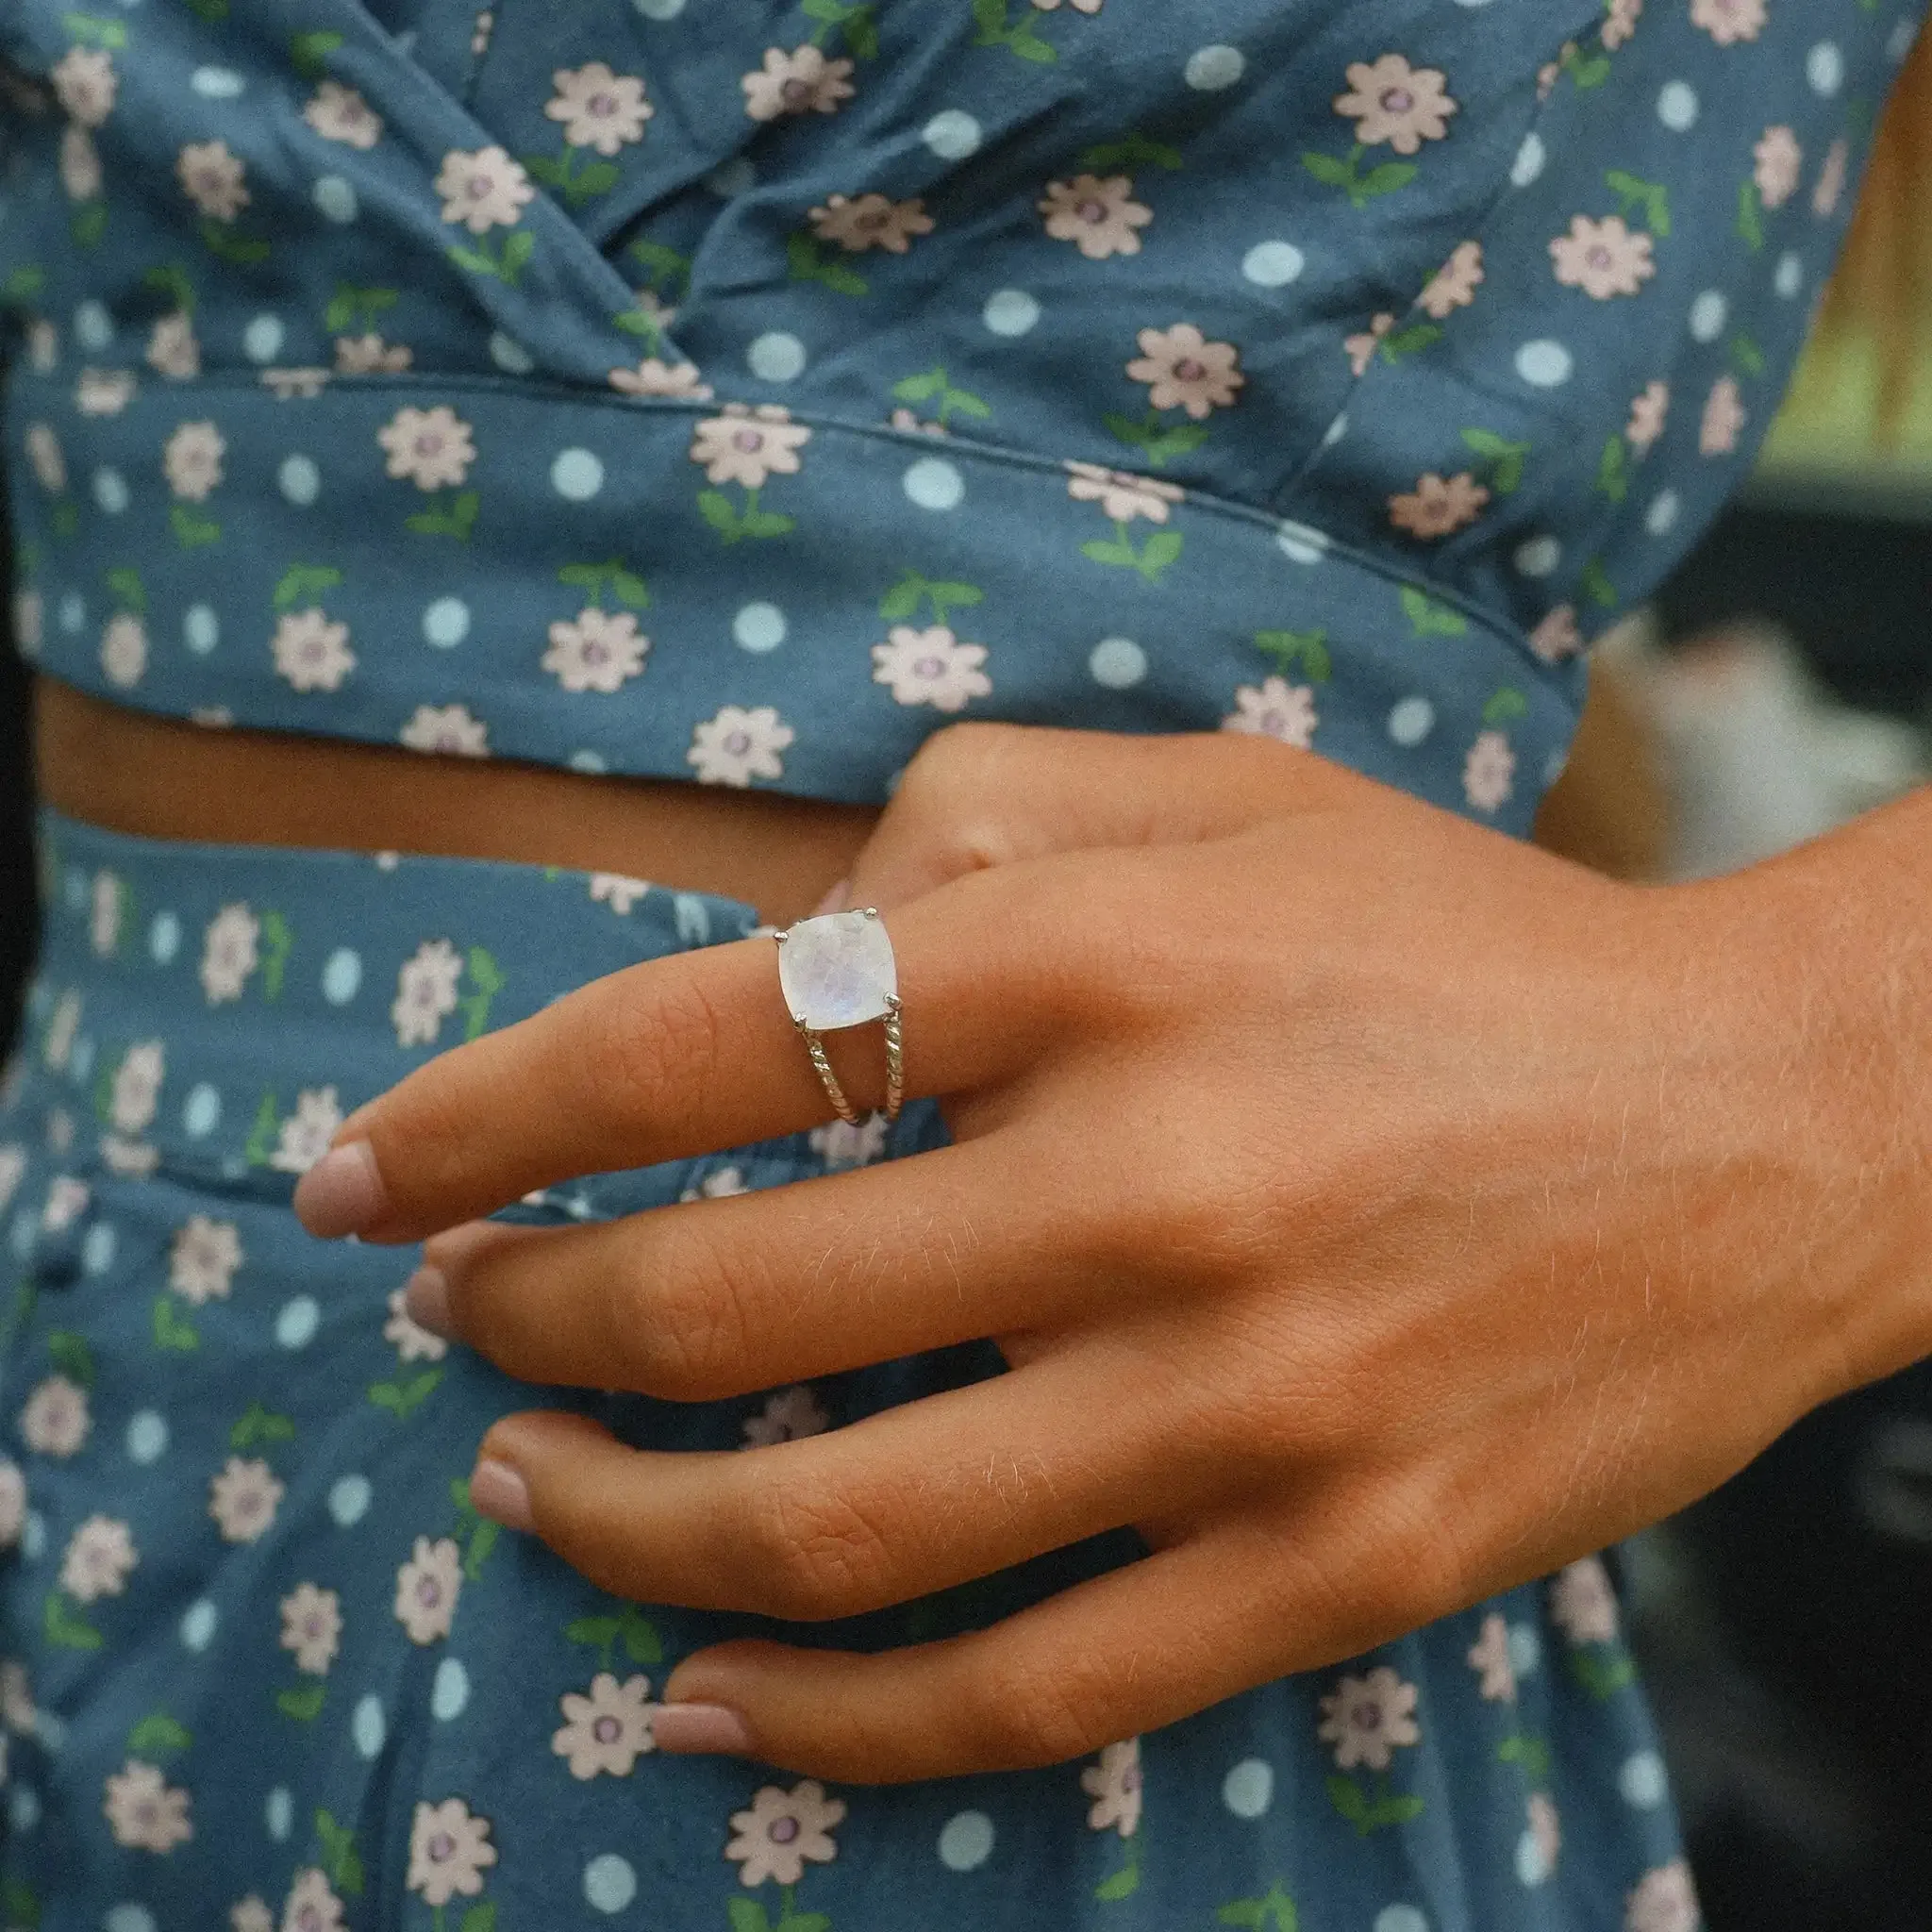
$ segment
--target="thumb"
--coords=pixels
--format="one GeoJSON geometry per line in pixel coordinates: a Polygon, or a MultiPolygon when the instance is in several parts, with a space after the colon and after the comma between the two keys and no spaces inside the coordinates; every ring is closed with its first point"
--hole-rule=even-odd
{"type": "Polygon", "coordinates": [[[1374,790],[1373,783],[1318,757],[1265,737],[1223,732],[1144,736],[977,723],[948,727],[927,740],[908,765],[849,876],[820,909],[905,903],[969,873],[1072,851],[1199,842],[1237,834],[1264,822],[1333,808],[1374,790]]]}

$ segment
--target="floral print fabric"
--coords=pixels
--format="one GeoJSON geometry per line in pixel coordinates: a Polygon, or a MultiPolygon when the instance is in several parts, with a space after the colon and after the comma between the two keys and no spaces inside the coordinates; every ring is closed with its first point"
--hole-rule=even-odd
{"type": "Polygon", "coordinates": [[[16,630],[51,672],[170,715],[708,782],[878,801],[924,736],[958,716],[1272,733],[1519,832],[1560,758],[1580,691],[1575,654],[1658,579],[1715,513],[1767,425],[1841,226],[1884,87],[1917,26],[1914,0],[1220,0],[1205,10],[1115,0],[603,0],[482,10],[448,0],[163,0],[139,8],[1,0],[0,304],[15,345],[5,433],[20,558],[16,630]]]}
{"type": "MultiPolygon", "coordinates": [[[[656,1754],[653,1696],[680,1656],[772,1624],[608,1599],[530,1539],[504,1534],[470,1508],[464,1480],[482,1432],[532,1394],[410,1321],[400,1301],[413,1252],[313,1242],[292,1220],[289,1192],[345,1112],[451,1043],[529,1014],[586,977],[750,930],[748,908],[616,876],[463,861],[144,843],[47,816],[42,828],[47,939],[22,1048],[0,1093],[0,1232],[12,1272],[0,1331],[0,1910],[41,1932],[344,1932],[664,1927],[670,1932],[886,1932],[914,1921],[980,1932],[1231,1925],[1302,1932],[1694,1932],[1697,1908],[1607,1572],[1593,1560],[1325,1672],[1283,1681],[1057,1769],[890,1790],[839,1789],[748,1764],[656,1754]]],[[[994,1371],[991,1347],[965,1348],[734,1402],[688,1406],[551,1391],[643,1446],[699,1451],[787,1441],[994,1371]]],[[[578,1181],[522,1203],[511,1217],[550,1225],[740,1192],[933,1147],[943,1130],[927,1106],[695,1161],[578,1181]]],[[[1125,1534],[809,1638],[873,1648],[979,1625],[1138,1553],[1125,1534]]]]}

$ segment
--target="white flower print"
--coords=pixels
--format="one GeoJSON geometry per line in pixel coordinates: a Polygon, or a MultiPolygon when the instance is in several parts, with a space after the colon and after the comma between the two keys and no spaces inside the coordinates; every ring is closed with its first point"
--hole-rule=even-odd
{"type": "Polygon", "coordinates": [[[124,1176],[145,1176],[152,1174],[158,1165],[158,1150],[143,1142],[109,1134],[103,1136],[99,1143],[100,1153],[110,1171],[124,1176]]]}
{"type": "Polygon", "coordinates": [[[25,1148],[18,1143],[0,1144],[0,1210],[4,1210],[14,1195],[25,1172],[26,1157],[25,1148]]]}
{"type": "Polygon", "coordinates": [[[74,1224],[86,1209],[91,1192],[85,1184],[71,1175],[58,1175],[51,1181],[42,1215],[42,1226],[46,1233],[59,1233],[74,1224]]]}
{"type": "Polygon", "coordinates": [[[441,1361],[448,1350],[444,1339],[416,1323],[409,1315],[405,1305],[405,1289],[396,1289],[386,1297],[391,1315],[383,1329],[384,1338],[397,1349],[400,1361],[419,1360],[441,1361]]]}
{"type": "Polygon", "coordinates": [[[67,488],[67,469],[61,445],[53,429],[42,422],[28,425],[25,435],[25,449],[37,479],[47,492],[58,495],[67,488]]]}
{"type": "Polygon", "coordinates": [[[617,691],[626,679],[641,674],[651,641],[639,632],[636,617],[627,611],[609,613],[592,606],[582,610],[575,620],[552,622],[548,628],[549,647],[541,660],[542,668],[556,675],[564,690],[574,692],[595,691],[608,694],[617,691]]]}
{"type": "Polygon", "coordinates": [[[558,1704],[567,1722],[553,1734],[552,1750],[566,1758],[572,1776],[586,1781],[601,1774],[621,1777],[629,1775],[639,1756],[653,1749],[648,1678],[635,1674],[622,1684],[610,1672],[598,1672],[586,1693],[563,1692],[558,1704]]]}
{"type": "Polygon", "coordinates": [[[413,1643],[425,1646],[449,1635],[461,1585],[460,1553],[455,1540],[446,1537],[433,1541],[425,1535],[415,1539],[412,1557],[398,1568],[394,1613],[413,1643]]]}
{"type": "Polygon", "coordinates": [[[1624,1924],[1625,1932],[1697,1932],[1702,1921],[1690,1871],[1686,1860],[1680,1857],[1645,1874],[1638,1886],[1627,1897],[1624,1924]]]}
{"type": "Polygon", "coordinates": [[[826,1798],[820,1782],[807,1778],[788,1792],[775,1786],[764,1786],[756,1794],[751,1807],[731,1816],[735,1835],[725,1846],[725,1858],[741,1864],[740,1878],[742,1885],[753,1888],[774,1878],[784,1887],[799,1883],[807,1861],[827,1863],[837,1856],[831,1831],[847,1814],[844,1801],[826,1798]]]}
{"type": "Polygon", "coordinates": [[[808,1141],[813,1151],[830,1170],[869,1165],[883,1156],[889,1126],[882,1115],[872,1114],[856,1126],[841,1119],[811,1129],[808,1141]]]}
{"type": "Polygon", "coordinates": [[[176,158],[176,175],[185,192],[204,215],[222,223],[231,223],[253,199],[244,183],[245,168],[220,139],[183,146],[176,158]]]}
{"type": "Polygon", "coordinates": [[[380,334],[370,332],[358,337],[342,336],[335,339],[336,375],[348,375],[404,372],[411,367],[414,354],[408,345],[387,343],[380,334]]]}
{"type": "Polygon", "coordinates": [[[761,488],[772,475],[796,475],[802,466],[798,452],[812,435],[808,426],[791,423],[790,410],[779,405],[762,405],[754,409],[741,404],[727,404],[721,416],[701,420],[695,426],[690,459],[705,467],[707,477],[713,486],[733,481],[754,490],[761,488]]]}
{"type": "Polygon", "coordinates": [[[1317,1736],[1334,1747],[1337,1767],[1343,1772],[1362,1764],[1377,1772],[1389,1770],[1393,1749],[1417,1744],[1421,1734],[1413,1716],[1418,1697],[1417,1686],[1402,1679],[1391,1667],[1378,1665],[1362,1677],[1344,1674],[1335,1691],[1320,1699],[1322,1718],[1317,1736]]]}
{"type": "Polygon", "coordinates": [[[192,1305],[200,1307],[211,1299],[226,1299],[230,1294],[232,1278],[244,1257],[236,1224],[195,1214],[175,1232],[170,1252],[170,1288],[192,1305]]]}
{"type": "Polygon", "coordinates": [[[0,1457],[0,1548],[9,1548],[19,1541],[25,1523],[26,1501],[26,1489],[24,1474],[10,1458],[0,1457]]]}
{"type": "Polygon", "coordinates": [[[747,1447],[771,1446],[821,1434],[830,1426],[830,1418],[808,1387],[800,1386],[771,1394],[758,1414],[746,1419],[742,1426],[747,1447]]]}
{"type": "Polygon", "coordinates": [[[442,219],[446,224],[465,225],[473,236],[481,236],[495,226],[514,226],[535,192],[525,169],[497,144],[471,152],[453,150],[446,154],[434,185],[442,201],[442,219]]]}
{"type": "Polygon", "coordinates": [[[1619,1632],[1619,1613],[1616,1598],[1607,1570],[1600,1559],[1592,1556],[1567,1566],[1551,1580],[1549,1591],[1549,1614],[1574,1644],[1615,1641],[1619,1632]]]}
{"type": "Polygon", "coordinates": [[[1730,45],[1740,41],[1755,41],[1757,37],[1767,18],[1766,0],[1691,0],[1690,16],[1693,25],[1709,33],[1719,45],[1730,45]]]}
{"type": "Polygon", "coordinates": [[[325,1152],[342,1118],[337,1101],[337,1090],[331,1086],[317,1090],[305,1090],[299,1093],[296,1113],[280,1123],[277,1147],[270,1158],[270,1166],[279,1172],[305,1174],[325,1152]]]}
{"type": "Polygon", "coordinates": [[[330,620],[321,608],[312,607],[297,612],[285,612],[279,619],[270,645],[277,673],[298,691],[337,691],[358,660],[348,645],[349,631],[346,623],[330,620]]]}
{"type": "Polygon", "coordinates": [[[223,1471],[211,1480],[208,1514],[214,1519],[225,1541],[234,1543],[253,1543],[272,1526],[286,1488],[264,1459],[229,1457],[223,1471]]]}
{"type": "Polygon", "coordinates": [[[1168,329],[1143,328],[1137,337],[1141,355],[1124,365],[1128,378],[1149,387],[1150,407],[1158,411],[1181,408],[1195,421],[1207,420],[1214,408],[1233,406],[1247,378],[1239,369],[1239,350],[1234,343],[1207,340],[1200,329],[1191,324],[1178,324],[1168,329]]]}
{"type": "Polygon", "coordinates": [[[1143,518],[1157,524],[1168,523],[1171,506],[1184,501],[1186,491],[1178,485],[1070,458],[1064,465],[1070,475],[1069,493],[1074,501],[1098,502],[1104,515],[1113,521],[1124,523],[1143,518]]]}
{"type": "Polygon", "coordinates": [[[697,365],[689,361],[669,365],[657,357],[642,359],[635,368],[618,368],[610,371],[608,379],[612,387],[625,394],[708,402],[714,397],[711,387],[702,382],[697,365]]]}
{"type": "Polygon", "coordinates": [[[28,1673],[23,1664],[11,1660],[0,1663],[0,1714],[8,1727],[23,1735],[31,1735],[37,1727],[38,1716],[28,1673]]]}
{"type": "Polygon", "coordinates": [[[457,986],[463,971],[463,958],[446,939],[422,942],[399,972],[397,992],[390,1012],[400,1047],[434,1043],[443,1018],[455,1010],[458,1002],[457,986]]]}
{"type": "Polygon", "coordinates": [[[745,96],[745,111],[752,120],[762,122],[807,112],[832,113],[856,92],[849,81],[855,65],[850,58],[827,59],[819,48],[807,44],[790,53],[778,48],[766,49],[760,70],[742,75],[741,84],[745,96]]]}
{"type": "Polygon", "coordinates": [[[410,1840],[410,1855],[406,1885],[432,1907],[441,1907],[454,1896],[475,1896],[484,1890],[483,1870],[497,1863],[497,1852],[490,1840],[490,1820],[473,1813],[460,1799],[451,1798],[437,1806],[419,1800],[415,1808],[410,1840]]]}
{"type": "Polygon", "coordinates": [[[385,125],[358,91],[325,78],[303,108],[303,120],[322,138],[365,151],[375,147],[385,125]]]}
{"type": "Polygon", "coordinates": [[[1476,738],[1465,758],[1463,784],[1466,800],[1473,808],[1487,812],[1496,811],[1511,796],[1516,762],[1515,755],[1507,737],[1501,731],[1486,730],[1476,738]]]}
{"type": "Polygon", "coordinates": [[[777,780],[782,774],[781,753],[794,741],[795,733],[772,706],[742,708],[726,704],[712,718],[696,725],[686,760],[695,768],[699,782],[748,786],[754,776],[777,780]]]}
{"type": "Polygon", "coordinates": [[[809,210],[808,218],[813,234],[820,240],[837,245],[848,253],[863,253],[876,247],[899,256],[908,253],[912,240],[932,232],[935,225],[919,196],[898,202],[874,191],[852,198],[836,192],[809,210]]]}
{"type": "Polygon", "coordinates": [[[54,65],[48,75],[61,108],[75,122],[87,128],[97,128],[107,123],[115,104],[118,83],[109,55],[105,52],[75,47],[54,65]]]}
{"type": "Polygon", "coordinates": [[[292,1652],[297,1669],[306,1674],[325,1675],[338,1651],[342,1625],[339,1594],[306,1581],[279,1602],[282,1623],[281,1646],[292,1652]]]}
{"type": "Polygon", "coordinates": [[[425,492],[462,484],[475,457],[471,426],[447,406],[439,405],[425,410],[405,406],[377,432],[377,440],[387,453],[387,473],[392,477],[408,480],[425,492]]]}
{"type": "Polygon", "coordinates": [[[92,881],[90,933],[91,944],[96,955],[104,958],[111,956],[118,945],[122,912],[122,885],[117,875],[107,870],[95,874],[92,881]]]}
{"type": "Polygon", "coordinates": [[[201,374],[201,352],[191,316],[184,311],[177,310],[158,318],[153,325],[146,353],[148,363],[163,377],[179,380],[192,379],[201,374]]]}
{"type": "Polygon", "coordinates": [[[1051,181],[1037,207],[1050,239],[1074,242],[1085,258],[1095,260],[1140,254],[1142,245],[1139,231],[1153,220],[1153,209],[1132,198],[1133,180],[1124,174],[1103,178],[1087,172],[1068,181],[1051,181]]]}
{"type": "Polygon", "coordinates": [[[1081,1788],[1095,1801],[1088,1812],[1089,1828],[1098,1831],[1113,1828],[1122,1839],[1130,1839],[1138,1828],[1143,1802],[1139,1739],[1135,1738],[1104,1746],[1097,1763],[1081,1771],[1081,1788]]]}
{"type": "Polygon", "coordinates": [[[118,1844],[157,1854],[168,1854],[175,1844],[191,1840],[193,1834],[189,1817],[190,1794],[185,1789],[167,1786],[158,1768],[130,1757],[119,1774],[110,1774],[105,1781],[103,1810],[118,1844]]]}
{"type": "Polygon", "coordinates": [[[608,873],[596,873],[590,875],[589,893],[592,901],[608,904],[618,915],[628,915],[634,907],[651,889],[648,882],[628,876],[608,873]]]}
{"type": "Polygon", "coordinates": [[[728,1165],[706,1174],[698,1184],[683,1188],[679,1197],[681,1205],[702,1200],[726,1198],[749,1192],[741,1169],[735,1165],[728,1165]]]}
{"type": "Polygon", "coordinates": [[[110,619],[104,631],[100,650],[100,659],[104,674],[111,684],[121,689],[129,689],[139,682],[146,667],[148,657],[148,640],[144,625],[140,617],[124,610],[110,619]]]}
{"type": "MultiPolygon", "coordinates": [[[[1091,16],[1100,14],[1105,0],[1071,0],[1071,4],[1081,13],[1091,16]]],[[[1044,11],[1057,10],[1061,4],[1061,0],[1030,0],[1037,10],[1044,11]]]]}
{"type": "Polygon", "coordinates": [[[15,591],[12,600],[12,614],[15,641],[23,655],[31,657],[41,649],[43,640],[44,605],[42,592],[24,587],[15,591]]]}
{"type": "Polygon", "coordinates": [[[1270,676],[1259,686],[1240,686],[1235,692],[1237,710],[1223,720],[1223,730],[1269,736],[1288,744],[1307,750],[1320,720],[1313,702],[1313,687],[1292,686],[1280,676],[1270,676]]]}
{"type": "Polygon", "coordinates": [[[1528,1833],[1535,1847],[1539,1870],[1545,1878],[1555,1870],[1561,1845],[1560,1819],[1555,1804],[1545,1792],[1535,1792],[1527,1799],[1525,1808],[1528,1833]]]}
{"type": "Polygon", "coordinates": [[[1847,184],[1849,173],[1849,145],[1842,137],[1831,142],[1813,192],[1811,204],[1814,214],[1821,218],[1827,218],[1835,212],[1847,184]]]}
{"type": "Polygon", "coordinates": [[[419,705],[399,735],[402,744],[422,752],[461,756],[482,757],[488,754],[486,724],[473,717],[466,706],[459,703],[442,707],[419,705]]]}
{"type": "Polygon", "coordinates": [[[344,1924],[342,1904],[321,1868],[308,1867],[297,1872],[283,1908],[280,1932],[341,1932],[344,1924]]]}
{"type": "Polygon", "coordinates": [[[229,1932],[275,1932],[274,1916],[266,1903],[258,1895],[252,1893],[236,1902],[229,1911],[229,1932]]]}
{"type": "Polygon", "coordinates": [[[1480,1694],[1485,1700],[1513,1703],[1517,1693],[1516,1676],[1509,1650],[1507,1622],[1500,1613],[1491,1612],[1485,1616],[1478,1641],[1467,1654],[1468,1663],[1480,1676],[1480,1694]]]}
{"type": "Polygon", "coordinates": [[[643,81],[636,76],[617,75],[603,61],[593,61],[577,70],[558,69],[552,77],[556,92],[544,108],[546,117],[562,125],[563,141],[571,147],[591,148],[607,158],[615,156],[624,145],[642,140],[645,124],[656,111],[645,96],[643,81]]]}
{"type": "Polygon", "coordinates": [[[127,1577],[139,1560],[126,1522],[94,1513],[75,1528],[66,1547],[60,1572],[60,1587],[79,1604],[90,1604],[105,1596],[123,1594],[127,1577]]]}
{"type": "Polygon", "coordinates": [[[309,367],[264,368],[259,380],[281,401],[311,399],[321,394],[329,378],[330,372],[325,369],[309,367]]]}
{"type": "Polygon", "coordinates": [[[76,381],[75,399],[77,412],[90,417],[104,418],[120,415],[138,392],[137,377],[129,371],[88,368],[81,372],[76,381]]]}
{"type": "Polygon", "coordinates": [[[163,472],[171,491],[175,497],[195,502],[204,502],[222,479],[225,441],[213,422],[205,421],[181,424],[170,438],[163,451],[163,472]]]}
{"type": "Polygon", "coordinates": [[[1779,124],[1767,126],[1754,148],[1754,183],[1765,208],[1773,210],[1782,207],[1798,188],[1802,166],[1802,150],[1790,126],[1779,124]]]}
{"type": "Polygon", "coordinates": [[[82,1447],[90,1432],[92,1421],[86,1391],[67,1377],[57,1373],[36,1386],[23,1408],[20,1419],[21,1435],[27,1448],[39,1454],[60,1457],[72,1457],[82,1447]]]}
{"type": "Polygon", "coordinates": [[[125,1134],[139,1134],[153,1122],[164,1075],[164,1049],[161,1041],[145,1041],[129,1048],[113,1075],[109,1111],[114,1127],[125,1134]]]}
{"type": "Polygon", "coordinates": [[[57,367],[59,354],[59,333],[52,323],[43,318],[36,318],[27,324],[26,338],[29,366],[38,374],[49,374],[57,367]]]}
{"type": "Polygon", "coordinates": [[[984,645],[959,641],[949,626],[940,625],[922,630],[905,625],[891,629],[888,642],[873,646],[874,682],[889,687],[895,701],[902,705],[928,704],[944,713],[958,713],[974,698],[990,696],[993,686],[982,669],[989,652],[984,645]]]}
{"type": "Polygon", "coordinates": [[[104,175],[96,144],[86,129],[71,125],[63,132],[59,144],[58,167],[62,187],[72,201],[90,202],[102,192],[104,175]]]}
{"type": "Polygon", "coordinates": [[[240,999],[247,980],[257,967],[259,923],[244,901],[224,906],[206,929],[199,976],[208,1005],[240,999]]]}

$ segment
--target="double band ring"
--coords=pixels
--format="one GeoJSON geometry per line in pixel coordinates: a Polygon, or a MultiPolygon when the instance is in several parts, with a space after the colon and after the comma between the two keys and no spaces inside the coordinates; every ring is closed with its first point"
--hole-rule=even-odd
{"type": "Polygon", "coordinates": [[[839,1116],[850,1124],[858,1125],[862,1118],[851,1106],[826,1057],[821,1035],[880,1021],[884,1023],[887,1083],[885,1119],[897,1120],[903,1098],[902,1041],[894,951],[875,908],[812,916],[775,933],[781,991],[793,1023],[806,1044],[815,1069],[839,1116]]]}

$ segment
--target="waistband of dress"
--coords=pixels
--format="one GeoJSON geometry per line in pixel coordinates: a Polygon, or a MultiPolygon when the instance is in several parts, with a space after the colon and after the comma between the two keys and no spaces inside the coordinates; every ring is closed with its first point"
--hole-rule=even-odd
{"type": "Polygon", "coordinates": [[[12,1077],[30,1082],[72,1173],[167,1174],[283,1193],[323,1150],[341,1119],[441,1051],[533,1014],[573,988],[632,964],[748,935],[758,927],[753,908],[719,896],[675,891],[618,875],[488,860],[153,841],[103,830],[44,809],[38,824],[43,936],[12,1077]]]}
{"type": "MultiPolygon", "coordinates": [[[[96,693],[171,716],[652,776],[764,786],[808,795],[877,804],[924,738],[959,715],[1145,732],[1217,728],[1274,674],[1310,689],[1336,667],[1317,748],[1357,766],[1386,753],[1389,707],[1418,695],[1467,744],[1503,709],[1528,770],[1569,738],[1578,706],[1578,675],[1541,662],[1508,621],[1315,530],[1195,487],[1123,476],[974,440],[690,399],[635,397],[483,376],[242,375],[68,386],[23,367],[8,383],[8,449],[28,455],[12,492],[25,643],[46,669],[96,693]],[[953,667],[936,686],[926,658],[953,667]]],[[[1496,823],[1524,830],[1535,806],[1528,790],[1496,823]]],[[[1462,809],[1452,774],[1440,802],[1462,809]]]]}

